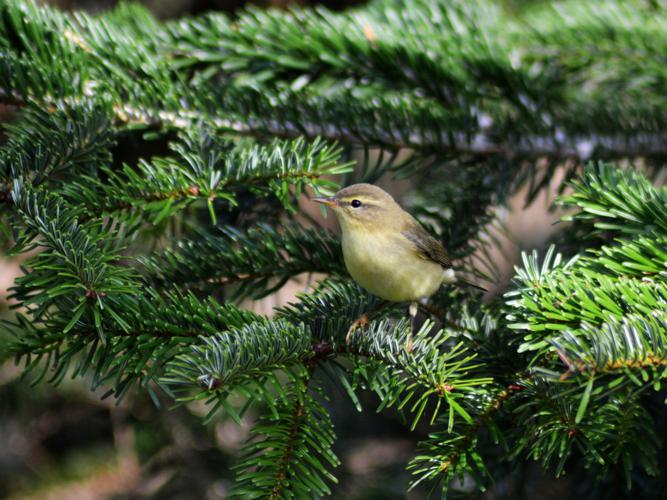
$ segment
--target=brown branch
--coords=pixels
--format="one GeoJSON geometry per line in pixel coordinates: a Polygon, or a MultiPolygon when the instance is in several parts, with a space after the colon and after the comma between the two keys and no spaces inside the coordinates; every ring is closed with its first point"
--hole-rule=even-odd
{"type": "MultiPolygon", "coordinates": [[[[203,198],[208,198],[208,196],[200,196],[200,191],[199,187],[194,185],[184,189],[168,192],[160,192],[152,193],[142,198],[138,198],[133,201],[140,200],[145,203],[167,200],[169,199],[176,200],[203,198]]],[[[132,202],[119,200],[116,204],[105,206],[90,205],[84,204],[86,212],[85,216],[80,217],[83,221],[93,217],[125,210],[139,207],[132,202]]]]}
{"type": "Polygon", "coordinates": [[[642,359],[609,361],[601,371],[609,370],[608,371],[618,370],[624,368],[640,368],[638,369],[657,366],[667,366],[667,358],[657,356],[653,354],[648,354],[642,359]]]}
{"type": "MultiPolygon", "coordinates": [[[[667,137],[660,134],[643,134],[640,140],[618,135],[594,135],[575,137],[557,141],[549,136],[535,136],[523,141],[508,143],[494,141],[491,135],[482,130],[470,138],[468,132],[458,132],[447,131],[438,138],[428,140],[422,137],[412,137],[405,140],[388,131],[382,131],[383,137],[373,138],[373,145],[394,149],[411,149],[473,157],[541,158],[546,157],[561,160],[569,159],[588,160],[594,151],[598,152],[597,156],[619,158],[652,157],[667,158],[667,137]]],[[[167,128],[184,129],[191,127],[193,123],[206,122],[221,130],[247,136],[291,139],[303,136],[324,138],[361,147],[368,144],[360,135],[319,123],[299,123],[299,127],[284,122],[264,120],[259,127],[242,121],[215,117],[206,112],[182,110],[178,112],[155,109],[150,110],[137,108],[123,104],[115,104],[114,109],[117,125],[143,125],[151,129],[158,130],[167,128]]],[[[27,104],[27,99],[0,88],[0,102],[20,106],[27,104]]],[[[56,102],[47,98],[43,104],[53,106],[56,102]]]]}
{"type": "Polygon", "coordinates": [[[584,360],[572,361],[566,354],[559,350],[556,351],[563,364],[567,366],[567,371],[560,376],[561,380],[565,379],[572,373],[582,373],[603,374],[624,369],[640,369],[655,367],[662,367],[667,366],[667,358],[650,353],[641,358],[629,359],[619,359],[607,361],[602,367],[595,364],[589,364],[584,360]]]}
{"type": "MultiPolygon", "coordinates": [[[[306,273],[326,273],[335,275],[339,275],[339,270],[331,267],[311,267],[283,266],[278,265],[269,270],[261,272],[229,274],[205,279],[198,279],[178,281],[174,278],[167,280],[170,286],[176,284],[181,288],[186,288],[200,290],[207,290],[208,287],[229,285],[247,281],[275,278],[280,279],[287,277],[294,277],[299,274],[306,273]]],[[[153,277],[158,288],[164,285],[164,281],[159,277],[153,277]]]]}
{"type": "MultiPolygon", "coordinates": [[[[335,348],[328,342],[323,341],[311,346],[311,352],[302,358],[303,365],[308,369],[312,369],[320,363],[328,359],[334,355],[346,355],[361,356],[390,365],[396,363],[391,363],[391,361],[381,357],[373,356],[370,352],[360,349],[355,348],[347,343],[340,345],[335,348]]],[[[426,377],[408,375],[406,377],[417,381],[425,386],[433,388],[438,397],[442,397],[446,393],[454,391],[456,387],[445,382],[441,383],[434,383],[426,377]]]]}
{"type": "MultiPolygon", "coordinates": [[[[142,197],[137,197],[130,201],[120,200],[107,206],[85,205],[89,217],[98,216],[131,209],[141,207],[141,203],[147,203],[168,200],[177,201],[203,199],[216,199],[224,193],[212,191],[208,192],[203,192],[198,185],[193,185],[183,189],[165,192],[154,192],[142,197]]],[[[288,179],[295,181],[303,179],[307,179],[313,182],[320,178],[323,174],[310,172],[294,172],[274,175],[256,176],[249,179],[245,183],[237,182],[225,182],[224,188],[230,188],[228,192],[223,194],[232,194],[235,187],[242,186],[253,185],[275,179],[283,180],[288,179]]],[[[4,201],[0,197],[0,202],[4,201]]]]}
{"type": "Polygon", "coordinates": [[[17,94],[10,92],[0,88],[0,104],[19,107],[23,106],[27,104],[25,99],[21,96],[17,94]]]}
{"type": "Polygon", "coordinates": [[[0,190],[0,204],[4,204],[11,205],[13,204],[13,200],[12,195],[11,188],[4,190],[0,190]]]}
{"type": "MultiPolygon", "coordinates": [[[[143,335],[147,335],[158,338],[188,337],[195,338],[201,336],[210,336],[210,333],[203,331],[195,331],[173,332],[162,330],[145,330],[143,331],[135,330],[130,332],[122,331],[118,331],[111,333],[111,337],[138,337],[143,335]]],[[[95,331],[78,332],[78,335],[85,337],[94,337],[98,335],[95,331]]]]}
{"type": "MultiPolygon", "coordinates": [[[[535,136],[523,141],[510,143],[496,142],[484,130],[470,137],[469,131],[446,131],[440,137],[433,140],[426,140],[422,137],[412,137],[407,140],[399,139],[389,131],[384,131],[385,138],[374,138],[373,143],[379,146],[395,149],[411,149],[444,152],[463,156],[484,157],[502,156],[510,158],[521,157],[537,158],[546,157],[564,160],[571,158],[586,161],[596,149],[602,152],[602,156],[621,157],[667,157],[666,137],[657,133],[649,136],[644,133],[644,140],[635,140],[622,136],[609,136],[597,135],[577,137],[566,140],[557,141],[550,137],[535,136]]],[[[259,126],[254,126],[242,121],[211,117],[210,119],[218,128],[242,135],[293,138],[305,135],[311,137],[323,137],[329,140],[360,146],[368,144],[362,137],[347,130],[330,127],[326,124],[302,122],[298,127],[275,120],[271,122],[265,121],[259,126]]]]}
{"type": "MultiPolygon", "coordinates": [[[[300,427],[302,423],[304,410],[302,401],[298,395],[297,395],[292,416],[292,423],[287,435],[287,442],[283,453],[279,461],[279,468],[276,477],[276,481],[269,498],[273,500],[280,498],[280,494],[284,487],[285,481],[287,478],[287,469],[294,450],[294,446],[300,427]]],[[[304,395],[307,390],[311,372],[309,370],[308,377],[304,381],[301,391],[304,395]]]]}

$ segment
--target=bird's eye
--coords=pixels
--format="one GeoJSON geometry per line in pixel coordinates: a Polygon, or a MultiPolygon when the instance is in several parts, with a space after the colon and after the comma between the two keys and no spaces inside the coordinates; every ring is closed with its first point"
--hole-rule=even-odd
{"type": "Polygon", "coordinates": [[[362,204],[361,200],[355,199],[350,202],[352,203],[350,203],[353,208],[359,208],[362,204]]]}

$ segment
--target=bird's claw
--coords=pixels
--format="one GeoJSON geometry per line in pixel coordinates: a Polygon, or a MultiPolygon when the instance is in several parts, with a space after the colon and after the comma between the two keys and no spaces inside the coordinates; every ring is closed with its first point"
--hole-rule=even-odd
{"type": "Polygon", "coordinates": [[[406,340],[405,349],[408,354],[411,354],[413,350],[413,341],[412,332],[411,332],[406,340]]]}
{"type": "Polygon", "coordinates": [[[363,314],[354,321],[348,330],[345,340],[346,344],[349,344],[352,336],[355,330],[359,328],[363,329],[365,327],[369,324],[369,320],[367,314],[363,314]]]}

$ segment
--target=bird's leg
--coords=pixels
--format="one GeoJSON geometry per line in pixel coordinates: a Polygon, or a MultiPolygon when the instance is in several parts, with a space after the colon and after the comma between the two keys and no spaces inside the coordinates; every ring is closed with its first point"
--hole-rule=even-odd
{"type": "Polygon", "coordinates": [[[417,317],[419,303],[415,301],[412,301],[409,307],[410,325],[410,332],[407,339],[406,344],[406,352],[411,353],[413,349],[413,343],[412,339],[416,326],[416,315],[417,317]]]}
{"type": "Polygon", "coordinates": [[[346,344],[349,344],[351,337],[356,330],[357,329],[366,327],[369,323],[369,316],[376,313],[391,303],[385,300],[373,308],[369,311],[362,314],[352,323],[347,332],[345,340],[346,344]]]}
{"type": "Polygon", "coordinates": [[[428,303],[428,299],[421,299],[419,305],[425,313],[437,319],[444,324],[446,321],[446,312],[438,307],[428,303]]]}

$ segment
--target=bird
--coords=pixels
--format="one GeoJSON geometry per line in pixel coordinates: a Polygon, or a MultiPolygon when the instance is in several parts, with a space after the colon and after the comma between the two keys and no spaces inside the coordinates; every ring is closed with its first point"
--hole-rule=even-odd
{"type": "Polygon", "coordinates": [[[409,312],[413,325],[420,301],[425,301],[444,284],[463,284],[485,290],[466,280],[456,272],[442,243],[435,238],[410,214],[401,207],[390,194],[377,186],[365,183],[357,183],[344,188],[329,197],[316,197],[311,200],[324,205],[332,210],[341,228],[341,241],[344,261],[349,274],[363,289],[388,302],[410,302],[409,312]]]}

